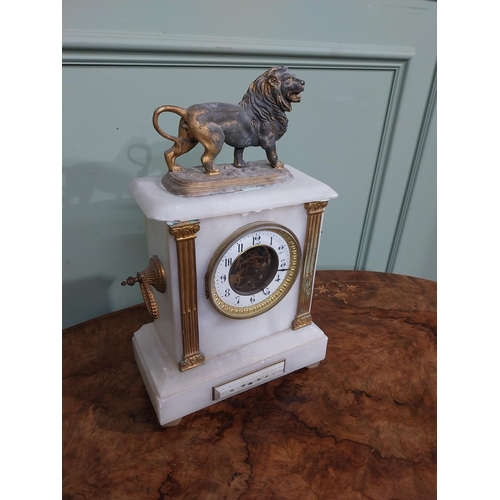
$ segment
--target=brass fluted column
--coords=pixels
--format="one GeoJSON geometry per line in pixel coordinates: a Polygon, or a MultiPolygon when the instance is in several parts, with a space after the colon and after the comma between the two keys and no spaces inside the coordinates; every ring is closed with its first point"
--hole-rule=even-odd
{"type": "Polygon", "coordinates": [[[296,316],[292,323],[292,328],[296,330],[312,323],[312,318],[310,312],[315,270],[319,243],[322,219],[325,208],[328,203],[327,201],[306,203],[304,206],[307,212],[307,223],[303,263],[300,281],[299,295],[296,316]]]}
{"type": "Polygon", "coordinates": [[[199,220],[169,224],[169,232],[175,238],[177,251],[178,273],[179,292],[181,313],[181,322],[183,346],[183,356],[179,363],[179,370],[182,372],[200,365],[204,363],[205,358],[199,347],[198,311],[197,310],[197,283],[196,266],[195,243],[196,234],[200,229],[200,225],[199,220]]]}

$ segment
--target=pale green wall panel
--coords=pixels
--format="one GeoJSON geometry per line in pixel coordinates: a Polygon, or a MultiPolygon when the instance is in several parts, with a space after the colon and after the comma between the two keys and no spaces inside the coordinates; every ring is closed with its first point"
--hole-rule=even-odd
{"type": "MultiPolygon", "coordinates": [[[[170,146],[152,127],[151,114],[158,105],[169,103],[187,106],[195,101],[224,100],[238,102],[249,83],[266,68],[234,68],[229,79],[227,68],[175,68],[71,67],[64,70],[64,99],[68,104],[63,111],[63,221],[64,243],[63,247],[64,309],[83,321],[86,315],[87,301],[76,300],[79,288],[87,297],[98,297],[99,313],[126,305],[129,299],[137,301],[136,295],[120,286],[120,281],[146,265],[144,224],[139,210],[128,194],[127,185],[135,177],[163,174],[166,170],[162,152],[170,146]],[[207,81],[212,83],[208,89],[203,83],[207,81]],[[92,286],[100,292],[92,294],[92,286]],[[142,259],[135,258],[139,250],[142,259]]],[[[385,71],[297,69],[296,73],[307,82],[302,103],[295,105],[290,115],[289,130],[278,144],[278,153],[284,161],[331,185],[342,194],[327,210],[319,267],[348,269],[354,266],[365,210],[364,204],[357,202],[368,197],[387,105],[392,75],[385,71]],[[330,117],[328,121],[318,125],[317,116],[321,113],[330,117]],[[362,148],[352,148],[357,143],[363,144],[362,148]]],[[[186,165],[199,164],[202,148],[198,146],[178,161],[186,165]]],[[[162,124],[166,130],[177,131],[178,117],[168,114],[162,124]]],[[[245,150],[245,159],[261,159],[265,153],[259,147],[245,150]]],[[[222,162],[232,161],[232,148],[226,147],[218,158],[222,162]]]]}
{"type": "Polygon", "coordinates": [[[430,25],[429,20],[435,19],[436,2],[431,0],[347,0],[271,0],[150,0],[143,2],[131,0],[62,0],[63,26],[64,30],[89,30],[101,32],[141,33],[195,37],[211,36],[253,40],[257,39],[281,41],[286,40],[309,42],[337,42],[342,44],[379,45],[397,46],[408,45],[408,40],[418,40],[418,44],[432,43],[434,26],[430,25]]]}
{"type": "MultiPolygon", "coordinates": [[[[430,46],[425,54],[417,53],[410,61],[406,69],[402,97],[399,103],[397,121],[392,132],[390,151],[385,165],[384,176],[375,217],[370,232],[370,243],[364,259],[360,263],[361,268],[386,272],[388,256],[391,254],[394,234],[397,230],[401,207],[405,200],[406,187],[413,167],[414,155],[421,139],[421,125],[427,111],[429,90],[433,81],[436,63],[436,53],[430,46]]],[[[432,37],[426,38],[426,42],[433,39],[435,48],[436,40],[434,33],[432,37]]]]}
{"type": "Polygon", "coordinates": [[[307,83],[301,104],[295,107],[300,123],[300,133],[283,139],[293,139],[289,146],[289,154],[293,161],[293,165],[333,187],[339,194],[339,198],[331,202],[326,211],[318,264],[319,269],[350,269],[354,268],[366,210],[366,201],[369,196],[386,115],[393,75],[392,71],[372,70],[333,69],[329,70],[300,71],[307,83]]]}
{"type": "Polygon", "coordinates": [[[436,281],[437,277],[437,182],[436,178],[437,162],[437,133],[436,108],[434,107],[417,175],[396,256],[393,272],[420,277],[436,281]]]}

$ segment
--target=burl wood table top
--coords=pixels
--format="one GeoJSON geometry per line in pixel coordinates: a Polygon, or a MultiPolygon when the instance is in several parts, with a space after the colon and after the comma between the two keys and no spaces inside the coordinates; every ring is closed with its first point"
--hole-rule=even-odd
{"type": "Polygon", "coordinates": [[[314,321],[329,338],[326,358],[317,368],[300,370],[185,417],[176,427],[162,428],[158,423],[133,357],[131,338],[136,330],[151,320],[142,304],[71,328],[63,331],[63,500],[138,500],[143,499],[282,500],[376,499],[423,500],[436,498],[436,282],[396,275],[356,271],[319,271],[316,278],[312,312],[314,321]]]}

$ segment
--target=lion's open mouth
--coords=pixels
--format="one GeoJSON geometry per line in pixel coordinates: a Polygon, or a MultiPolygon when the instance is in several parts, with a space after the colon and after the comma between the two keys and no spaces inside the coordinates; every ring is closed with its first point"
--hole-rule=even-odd
{"type": "Polygon", "coordinates": [[[290,92],[289,95],[289,101],[294,102],[300,102],[301,100],[301,92],[290,92]]]}

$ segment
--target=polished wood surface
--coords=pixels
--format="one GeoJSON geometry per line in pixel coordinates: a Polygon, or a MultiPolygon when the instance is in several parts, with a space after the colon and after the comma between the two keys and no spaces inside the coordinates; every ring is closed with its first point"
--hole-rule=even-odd
{"type": "Polygon", "coordinates": [[[183,418],[178,426],[163,429],[158,423],[133,357],[131,338],[136,330],[151,320],[142,304],[69,328],[63,332],[63,500],[118,499],[282,500],[377,499],[421,500],[436,499],[436,283],[400,275],[355,271],[319,271],[316,278],[312,312],[314,321],[329,338],[326,358],[317,368],[300,370],[183,418]]]}

